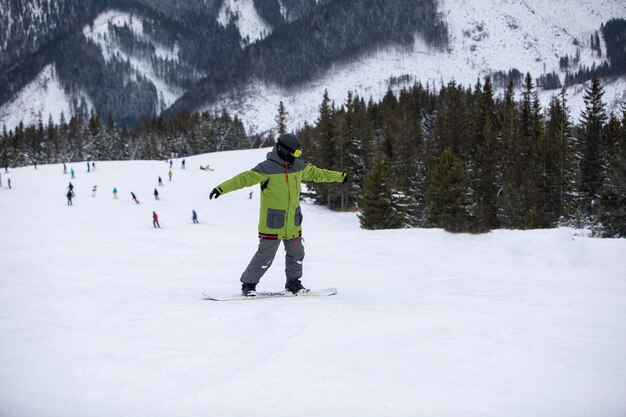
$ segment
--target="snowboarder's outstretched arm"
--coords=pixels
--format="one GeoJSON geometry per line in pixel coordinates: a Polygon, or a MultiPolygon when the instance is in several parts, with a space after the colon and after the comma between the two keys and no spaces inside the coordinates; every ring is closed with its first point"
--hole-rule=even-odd
{"type": "Polygon", "coordinates": [[[243,172],[215,187],[211,193],[211,198],[216,197],[216,198],[223,194],[254,185],[258,184],[268,179],[268,176],[253,170],[243,172]]]}
{"type": "Polygon", "coordinates": [[[304,170],[302,179],[303,181],[320,182],[345,182],[346,178],[346,174],[341,172],[323,169],[317,167],[313,165],[308,165],[304,170]]]}

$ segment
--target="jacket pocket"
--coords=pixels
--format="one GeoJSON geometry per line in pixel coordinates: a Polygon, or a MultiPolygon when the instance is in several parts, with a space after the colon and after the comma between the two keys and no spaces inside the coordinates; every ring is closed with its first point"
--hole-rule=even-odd
{"type": "Polygon", "coordinates": [[[266,223],[268,228],[277,229],[283,228],[285,224],[285,210],[279,210],[268,208],[267,211],[267,216],[266,223]]]}
{"type": "Polygon", "coordinates": [[[302,224],[303,218],[303,217],[300,206],[298,206],[295,211],[294,218],[295,226],[299,226],[302,224]]]}

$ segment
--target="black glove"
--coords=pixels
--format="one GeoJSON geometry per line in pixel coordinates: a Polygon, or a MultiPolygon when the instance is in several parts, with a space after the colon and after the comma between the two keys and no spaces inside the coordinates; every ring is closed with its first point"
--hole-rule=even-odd
{"type": "Polygon", "coordinates": [[[216,188],[215,188],[211,191],[210,195],[210,199],[213,199],[213,197],[218,198],[221,194],[221,192],[216,188]]]}
{"type": "Polygon", "coordinates": [[[347,183],[348,181],[348,179],[347,174],[344,173],[343,179],[342,183],[347,183]]]}

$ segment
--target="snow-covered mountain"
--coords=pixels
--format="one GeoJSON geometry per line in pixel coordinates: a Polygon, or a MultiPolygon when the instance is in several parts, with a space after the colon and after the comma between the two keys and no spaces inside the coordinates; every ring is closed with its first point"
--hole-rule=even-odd
{"type": "MultiPolygon", "coordinates": [[[[559,68],[559,58],[566,55],[573,56],[580,50],[580,64],[590,67],[594,64],[599,65],[603,60],[591,50],[589,38],[603,23],[613,17],[626,17],[626,2],[612,1],[573,0],[567,1],[519,0],[486,1],[482,0],[442,0],[440,10],[448,27],[451,42],[447,51],[440,51],[429,47],[417,35],[412,48],[390,47],[367,54],[352,62],[335,66],[322,78],[304,84],[295,89],[284,89],[274,85],[267,85],[256,80],[249,82],[242,91],[226,93],[204,108],[211,109],[225,106],[241,117],[253,131],[262,131],[273,128],[279,102],[283,101],[289,114],[288,121],[290,129],[300,126],[306,121],[310,123],[316,119],[324,90],[328,90],[329,96],[338,105],[345,102],[349,90],[365,98],[381,99],[389,88],[396,90],[419,81],[436,87],[453,80],[462,85],[474,85],[479,78],[496,71],[506,71],[515,68],[524,73],[529,71],[534,78],[555,71],[563,81],[566,73],[559,68]],[[409,81],[403,84],[392,82],[403,77],[409,81]]],[[[605,100],[610,110],[617,111],[626,100],[626,78],[604,80],[605,100]]],[[[568,97],[573,117],[577,120],[583,108],[584,84],[568,87],[568,97]]],[[[540,96],[544,107],[559,90],[540,91],[540,96]]]]}
{"type": "MultiPolygon", "coordinates": [[[[0,231],[0,413],[3,417],[214,416],[301,417],[388,416],[490,417],[511,416],[589,416],[620,417],[626,414],[626,274],[626,240],[588,238],[583,231],[568,229],[520,231],[499,230],[480,235],[453,234],[433,229],[362,231],[355,213],[339,213],[302,202],[306,253],[303,282],[311,288],[338,287],[337,296],[214,303],[202,299],[203,292],[219,295],[238,293],[240,275],[257,247],[259,188],[248,188],[208,201],[210,188],[264,159],[267,149],[188,156],[185,169],[174,159],[172,182],[167,181],[168,163],[161,161],[96,162],[96,170],[87,173],[86,162],[67,164],[77,172],[75,180],[64,174],[62,165],[29,166],[0,173],[0,231]],[[66,206],[66,188],[71,180],[76,194],[72,207],[66,206]],[[159,214],[160,230],[152,227],[152,212],[159,214]],[[201,224],[191,222],[191,210],[196,209],[201,224]],[[210,164],[214,171],[198,170],[199,165],[210,164]],[[133,203],[130,193],[135,192],[141,204],[133,203]],[[152,197],[155,188],[161,193],[159,202],[152,197]],[[165,179],[163,188],[157,185],[158,175],[165,179]],[[118,200],[111,195],[117,186],[118,200]]],[[[284,284],[283,248],[259,285],[260,290],[279,290],[284,284]]]]}
{"type": "MultiPolygon", "coordinates": [[[[489,73],[516,69],[524,73],[528,71],[535,78],[554,71],[564,80],[565,74],[558,63],[561,57],[578,55],[580,65],[599,65],[603,59],[591,48],[590,38],[609,18],[626,18],[626,3],[619,0],[594,1],[590,0],[504,0],[489,2],[482,0],[439,0],[438,13],[448,28],[449,44],[445,50],[431,47],[417,33],[411,46],[386,46],[334,64],[319,77],[286,88],[254,77],[214,97],[209,94],[204,102],[190,110],[221,109],[225,107],[232,113],[240,116],[252,134],[274,128],[274,119],[279,102],[284,101],[288,112],[288,127],[294,129],[306,122],[314,123],[324,90],[328,90],[330,98],[338,104],[346,100],[348,90],[366,98],[380,99],[390,87],[395,90],[418,81],[437,87],[452,80],[464,85],[472,84],[489,73]]],[[[154,86],[157,99],[152,110],[156,113],[176,102],[187,91],[167,78],[152,57],[180,64],[193,80],[199,80],[210,72],[197,69],[180,59],[180,48],[176,42],[164,45],[145,29],[145,24],[155,21],[135,12],[110,9],[100,14],[81,30],[85,37],[97,45],[106,62],[113,57],[129,63],[132,69],[131,78],[142,77],[154,86]],[[128,28],[139,42],[145,42],[152,51],[150,55],[140,54],[113,40],[113,28],[128,28]]],[[[85,91],[74,91],[79,97],[56,90],[60,84],[52,63],[45,67],[37,77],[10,101],[0,106],[0,123],[12,129],[21,119],[27,124],[35,122],[40,114],[45,121],[50,113],[56,121],[60,112],[71,110],[83,97],[88,106],[94,105],[85,91]],[[46,79],[54,93],[40,86],[46,79]]],[[[258,12],[252,0],[224,0],[215,20],[224,27],[233,24],[240,35],[242,49],[264,40],[275,30],[258,12]]],[[[626,81],[622,78],[604,79],[605,99],[610,110],[617,110],[626,98],[626,81]]],[[[576,121],[582,108],[583,84],[567,89],[573,116],[576,121]]],[[[298,20],[288,21],[287,2],[279,3],[287,24],[298,25],[298,20]]],[[[544,105],[558,89],[539,93],[544,105]]]]}

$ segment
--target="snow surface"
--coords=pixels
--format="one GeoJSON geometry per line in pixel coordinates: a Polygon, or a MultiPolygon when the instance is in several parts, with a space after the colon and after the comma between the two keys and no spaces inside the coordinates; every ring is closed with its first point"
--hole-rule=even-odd
{"type": "Polygon", "coordinates": [[[218,15],[218,22],[224,26],[226,26],[230,23],[231,19],[235,19],[235,24],[242,38],[242,46],[246,46],[246,38],[250,44],[267,36],[272,32],[272,27],[266,23],[259,15],[254,7],[253,0],[226,0],[223,3],[218,15]]]}
{"type": "Polygon", "coordinates": [[[49,64],[41,71],[34,81],[30,83],[12,100],[0,106],[0,125],[6,125],[7,129],[14,129],[22,120],[25,126],[37,123],[40,118],[46,124],[50,115],[55,123],[59,123],[61,111],[68,121],[71,114],[70,103],[71,99],[65,92],[58,78],[54,69],[54,64],[49,64]]]}
{"type": "MultiPolygon", "coordinates": [[[[256,249],[259,188],[244,189],[209,201],[208,194],[215,185],[263,160],[267,149],[189,156],[185,171],[175,159],[173,182],[167,181],[168,164],[163,161],[96,162],[97,170],[88,174],[84,162],[71,165],[77,172],[74,207],[66,207],[65,191],[70,179],[58,165],[18,168],[2,174],[0,193],[0,377],[0,413],[3,417],[142,416],[493,416],[587,416],[620,417],[626,415],[626,240],[594,239],[577,230],[496,231],[482,235],[452,234],[439,230],[361,230],[355,213],[338,213],[303,203],[306,256],[304,283],[313,288],[337,287],[340,293],[334,297],[222,302],[202,301],[201,292],[221,295],[239,292],[239,277],[256,249]],[[164,179],[159,202],[151,197],[159,175],[164,179]],[[152,210],[160,215],[161,230],[151,227],[152,210]],[[191,224],[191,209],[198,211],[200,225],[191,224]],[[199,171],[199,164],[212,164],[213,172],[199,171]],[[129,192],[135,191],[142,204],[133,204],[129,192]],[[117,186],[120,199],[114,200],[110,191],[117,186]],[[98,185],[97,197],[91,195],[93,185],[98,185]],[[9,176],[14,188],[5,188],[9,176]]],[[[278,291],[284,284],[283,248],[258,288],[278,291]]]]}

